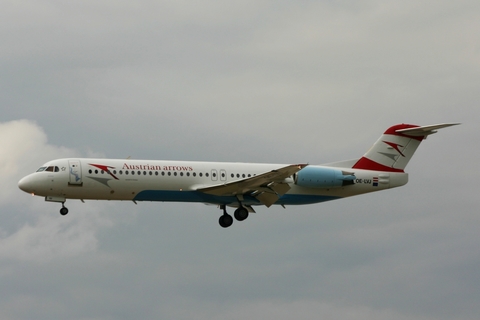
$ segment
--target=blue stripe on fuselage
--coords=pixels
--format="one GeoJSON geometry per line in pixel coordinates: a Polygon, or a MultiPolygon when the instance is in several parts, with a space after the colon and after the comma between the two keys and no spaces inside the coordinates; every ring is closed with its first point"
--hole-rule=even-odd
{"type": "MultiPolygon", "coordinates": [[[[138,193],[133,200],[138,201],[153,201],[176,202],[195,202],[217,204],[225,204],[238,203],[238,199],[233,196],[217,196],[195,191],[175,191],[153,190],[146,190],[138,193]]],[[[275,204],[293,205],[310,204],[333,200],[338,199],[339,197],[316,195],[287,194],[280,197],[280,198],[275,204]]],[[[243,203],[246,205],[262,205],[255,197],[245,195],[243,203]]]]}

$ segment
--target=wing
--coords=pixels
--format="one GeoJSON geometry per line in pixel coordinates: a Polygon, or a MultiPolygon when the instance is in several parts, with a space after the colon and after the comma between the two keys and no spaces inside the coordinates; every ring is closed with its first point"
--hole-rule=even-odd
{"type": "Polygon", "coordinates": [[[234,182],[196,189],[198,191],[217,196],[236,196],[241,200],[244,194],[249,194],[253,196],[263,204],[268,207],[269,207],[278,200],[280,196],[284,194],[290,190],[290,186],[284,180],[290,176],[291,176],[306,166],[308,164],[294,164],[264,173],[253,177],[235,181],[234,182]]]}

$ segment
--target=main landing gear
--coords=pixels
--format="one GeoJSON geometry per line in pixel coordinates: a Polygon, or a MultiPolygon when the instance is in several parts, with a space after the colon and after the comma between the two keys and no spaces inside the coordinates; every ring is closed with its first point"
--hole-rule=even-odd
{"type": "Polygon", "coordinates": [[[249,214],[248,210],[242,206],[238,208],[234,211],[234,216],[237,221],[242,221],[248,218],[249,214]]]}
{"type": "MultiPolygon", "coordinates": [[[[233,219],[231,215],[229,215],[226,211],[226,206],[222,204],[220,208],[223,210],[223,214],[219,219],[219,223],[221,227],[226,228],[230,227],[233,223],[233,219]]],[[[245,207],[241,206],[234,211],[234,216],[237,221],[242,221],[248,218],[249,213],[247,209],[245,207]]]]}

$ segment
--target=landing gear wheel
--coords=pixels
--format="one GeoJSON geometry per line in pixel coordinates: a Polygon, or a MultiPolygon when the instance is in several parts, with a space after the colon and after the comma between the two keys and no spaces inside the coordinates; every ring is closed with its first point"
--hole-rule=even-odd
{"type": "Polygon", "coordinates": [[[64,215],[68,214],[69,210],[68,212],[68,208],[64,207],[63,206],[60,210],[60,214],[63,215],[64,215]]]}
{"type": "Polygon", "coordinates": [[[249,217],[249,213],[247,209],[243,207],[238,207],[234,212],[234,216],[237,221],[242,221],[249,217]]]}
{"type": "Polygon", "coordinates": [[[227,214],[222,214],[224,215],[220,216],[219,221],[220,226],[224,228],[227,228],[231,226],[233,222],[233,217],[227,214]]]}

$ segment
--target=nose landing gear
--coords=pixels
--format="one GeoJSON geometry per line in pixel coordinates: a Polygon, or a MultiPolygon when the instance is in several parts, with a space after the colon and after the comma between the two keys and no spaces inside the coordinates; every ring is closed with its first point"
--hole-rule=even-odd
{"type": "Polygon", "coordinates": [[[46,196],[45,199],[45,201],[51,202],[60,203],[62,204],[62,208],[60,209],[60,213],[61,215],[65,215],[68,214],[69,210],[64,205],[66,201],[66,198],[61,196],[46,196]]]}
{"type": "Polygon", "coordinates": [[[62,202],[62,208],[60,209],[60,213],[61,215],[65,215],[68,214],[69,211],[68,208],[67,209],[64,205],[64,202],[62,202]]]}

